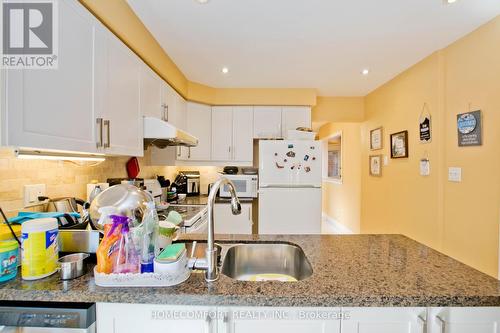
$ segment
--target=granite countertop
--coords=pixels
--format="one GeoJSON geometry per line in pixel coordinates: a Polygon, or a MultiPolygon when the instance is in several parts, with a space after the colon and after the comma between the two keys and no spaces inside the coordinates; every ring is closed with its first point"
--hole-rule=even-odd
{"type": "Polygon", "coordinates": [[[205,282],[203,274],[194,274],[184,283],[175,287],[153,288],[104,288],[95,285],[92,272],[73,281],[61,282],[57,275],[37,281],[22,281],[19,277],[0,286],[0,300],[36,301],[148,303],[154,304],[221,305],[262,306],[455,306],[500,306],[500,282],[495,279],[406,237],[399,235],[264,236],[238,236],[217,236],[218,243],[231,242],[275,241],[295,243],[302,248],[310,261],[314,271],[312,276],[299,282],[245,282],[233,280],[223,275],[216,282],[209,284],[205,282]]]}

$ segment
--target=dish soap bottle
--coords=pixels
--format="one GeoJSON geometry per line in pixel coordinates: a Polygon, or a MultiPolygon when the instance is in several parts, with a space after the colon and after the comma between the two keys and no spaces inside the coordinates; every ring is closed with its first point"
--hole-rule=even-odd
{"type": "Polygon", "coordinates": [[[159,220],[154,202],[148,202],[146,205],[146,211],[143,222],[140,227],[136,227],[142,230],[138,233],[140,238],[141,244],[140,248],[141,266],[141,273],[146,273],[154,271],[154,260],[155,256],[159,254],[160,250],[157,243],[159,224],[159,220]]]}

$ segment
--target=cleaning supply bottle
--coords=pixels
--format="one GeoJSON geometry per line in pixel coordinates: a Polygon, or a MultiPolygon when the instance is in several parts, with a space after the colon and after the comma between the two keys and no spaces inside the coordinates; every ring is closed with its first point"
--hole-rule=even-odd
{"type": "MultiPolygon", "coordinates": [[[[122,237],[121,231],[123,224],[119,218],[116,218],[116,215],[106,215],[104,211],[101,214],[101,218],[99,219],[99,223],[104,225],[104,236],[96,251],[97,263],[97,272],[108,274],[113,273],[113,263],[119,249],[117,245],[122,237]]],[[[110,212],[111,208],[107,211],[110,212]]]]}
{"type": "Polygon", "coordinates": [[[141,243],[140,247],[137,247],[140,249],[141,265],[141,273],[154,272],[154,257],[159,254],[160,250],[157,242],[159,223],[159,219],[156,210],[155,202],[148,202],[146,205],[146,212],[142,223],[140,227],[139,235],[133,238],[135,239],[139,238],[141,243]]]}
{"type": "Polygon", "coordinates": [[[121,236],[117,244],[117,250],[116,255],[113,256],[113,273],[140,273],[140,257],[137,252],[130,233],[129,223],[130,221],[129,217],[118,215],[111,215],[113,222],[113,227],[119,228],[121,236]]]}

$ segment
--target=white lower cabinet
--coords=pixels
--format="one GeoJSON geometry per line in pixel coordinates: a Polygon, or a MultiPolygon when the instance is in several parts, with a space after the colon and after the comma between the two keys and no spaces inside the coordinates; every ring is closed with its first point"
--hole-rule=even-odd
{"type": "Polygon", "coordinates": [[[97,303],[97,331],[111,333],[159,332],[210,333],[368,333],[500,333],[500,307],[435,308],[415,307],[391,307],[377,308],[363,307],[325,308],[303,307],[238,307],[182,306],[160,305],[97,303]]]}
{"type": "Polygon", "coordinates": [[[217,333],[341,333],[340,308],[282,308],[260,307],[232,307],[230,308],[219,308],[218,311],[219,316],[217,333]]]}
{"type": "Polygon", "coordinates": [[[342,322],[342,333],[426,333],[426,308],[398,308],[394,307],[376,308],[348,308],[342,308],[343,317],[342,322]]]}
{"type": "Polygon", "coordinates": [[[123,304],[97,303],[97,332],[104,333],[136,333],[140,332],[163,333],[215,333],[218,325],[216,315],[215,307],[194,306],[180,306],[160,305],[138,304],[123,304]]]}
{"type": "Polygon", "coordinates": [[[252,203],[241,203],[241,214],[237,215],[232,214],[231,208],[229,203],[218,203],[214,205],[215,233],[220,234],[252,234],[253,219],[252,208],[252,203]]]}
{"type": "Polygon", "coordinates": [[[500,333],[500,308],[496,307],[484,307],[464,308],[451,307],[447,308],[430,308],[428,318],[428,333],[500,333]]]}

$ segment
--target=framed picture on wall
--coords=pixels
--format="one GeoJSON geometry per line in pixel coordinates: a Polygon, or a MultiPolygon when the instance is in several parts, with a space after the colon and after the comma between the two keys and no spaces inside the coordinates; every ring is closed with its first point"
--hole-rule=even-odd
{"type": "Polygon", "coordinates": [[[383,148],[383,129],[384,128],[380,127],[370,131],[370,149],[373,150],[378,150],[383,148]]]}
{"type": "Polygon", "coordinates": [[[398,158],[408,158],[409,154],[408,153],[408,131],[405,130],[400,132],[394,133],[390,135],[391,151],[391,158],[395,159],[398,158]]]}
{"type": "Polygon", "coordinates": [[[372,176],[376,176],[380,177],[382,174],[382,155],[370,155],[369,158],[369,174],[372,176]]]}

